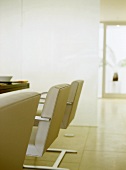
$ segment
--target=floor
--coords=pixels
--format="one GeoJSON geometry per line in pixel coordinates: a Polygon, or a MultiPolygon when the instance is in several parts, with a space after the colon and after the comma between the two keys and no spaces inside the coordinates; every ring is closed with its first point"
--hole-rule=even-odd
{"type": "MultiPolygon", "coordinates": [[[[98,127],[71,126],[65,130],[60,130],[60,134],[56,141],[51,145],[51,148],[57,148],[72,149],[77,150],[77,154],[73,153],[67,153],[59,166],[62,167],[67,168],[71,170],[126,170],[126,100],[106,99],[98,99],[98,127]],[[68,137],[64,134],[74,134],[74,136],[68,137]]],[[[26,157],[25,164],[41,165],[45,165],[52,166],[58,155],[57,153],[46,152],[42,158],[36,158],[26,157]]]]}

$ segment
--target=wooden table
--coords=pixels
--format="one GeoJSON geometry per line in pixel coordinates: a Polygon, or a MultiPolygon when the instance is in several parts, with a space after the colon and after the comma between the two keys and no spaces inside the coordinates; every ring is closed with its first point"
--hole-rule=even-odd
{"type": "Polygon", "coordinates": [[[28,83],[11,83],[13,84],[1,85],[0,88],[0,94],[9,92],[19,90],[25,89],[29,88],[30,84],[28,83]]]}

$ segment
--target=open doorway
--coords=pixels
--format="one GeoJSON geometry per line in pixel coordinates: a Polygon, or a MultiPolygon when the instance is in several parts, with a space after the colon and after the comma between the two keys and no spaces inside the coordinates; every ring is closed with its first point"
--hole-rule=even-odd
{"type": "Polygon", "coordinates": [[[109,98],[122,98],[126,97],[126,23],[120,23],[108,22],[110,23],[105,22],[107,23],[102,23],[100,24],[99,39],[99,84],[99,90],[98,97],[109,98]]]}

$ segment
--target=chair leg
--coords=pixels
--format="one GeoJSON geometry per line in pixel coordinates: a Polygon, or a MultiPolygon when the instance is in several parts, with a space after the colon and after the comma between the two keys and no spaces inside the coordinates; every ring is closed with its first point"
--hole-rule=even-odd
{"type": "Polygon", "coordinates": [[[44,166],[33,166],[27,165],[23,165],[23,168],[31,169],[35,169],[48,170],[68,170],[70,169],[62,168],[57,168],[44,166]]]}
{"type": "Polygon", "coordinates": [[[59,165],[66,153],[77,153],[77,151],[73,150],[60,149],[56,149],[50,148],[48,149],[47,150],[47,151],[52,152],[60,152],[60,153],[57,159],[53,165],[52,167],[45,166],[41,166],[27,165],[23,165],[23,168],[34,169],[40,169],[47,170],[45,169],[52,170],[70,170],[66,168],[60,168],[58,167],[59,165]]]}

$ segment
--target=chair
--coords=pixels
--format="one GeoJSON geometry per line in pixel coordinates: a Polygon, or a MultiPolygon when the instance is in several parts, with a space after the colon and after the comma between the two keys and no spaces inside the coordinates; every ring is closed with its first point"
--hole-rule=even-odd
{"type": "MultiPolygon", "coordinates": [[[[82,88],[84,81],[82,80],[76,80],[71,83],[69,93],[68,98],[65,105],[65,108],[63,116],[61,123],[60,128],[65,129],[66,129],[74,118],[75,116],[76,111],[80,96],[82,88]]],[[[65,155],[67,152],[72,153],[77,153],[77,151],[73,150],[60,149],[48,148],[47,151],[56,152],[60,152],[60,154],[58,158],[53,166],[53,167],[57,168],[65,155]]],[[[43,97],[43,95],[47,95],[49,93],[45,92],[43,94],[42,92],[41,102],[38,103],[43,104],[44,104],[43,106],[45,105],[46,97],[47,96],[43,97]]],[[[37,112],[37,116],[41,116],[39,115],[43,114],[42,110],[38,110],[37,112]]],[[[61,108],[60,111],[61,113],[61,108]]],[[[61,169],[63,169],[62,167],[61,169]]],[[[37,123],[36,124],[37,126],[37,123]]]]}
{"type": "MultiPolygon", "coordinates": [[[[75,116],[76,111],[80,96],[82,88],[84,81],[82,80],[75,80],[77,81],[73,81],[70,86],[70,89],[66,105],[64,114],[61,124],[60,128],[62,129],[66,129],[74,118],[75,116]]],[[[56,152],[60,152],[60,156],[58,157],[57,166],[59,165],[66,153],[77,153],[77,151],[76,150],[60,149],[48,148],[47,152],[48,151],[56,152]]],[[[74,134],[65,134],[65,136],[74,136],[74,134]]]]}
{"type": "Polygon", "coordinates": [[[75,81],[74,81],[71,83],[70,90],[68,98],[66,105],[66,107],[63,119],[61,124],[61,128],[64,129],[66,129],[74,118],[75,116],[76,111],[78,104],[82,88],[84,81],[82,80],[77,80],[75,81]]]}
{"type": "Polygon", "coordinates": [[[22,170],[24,160],[31,132],[34,121],[35,114],[37,109],[38,103],[40,99],[40,94],[39,94],[35,92],[25,92],[21,93],[13,94],[2,97],[0,95],[0,166],[1,170],[22,170]]]}
{"type": "MultiPolygon", "coordinates": [[[[39,122],[38,125],[33,127],[32,132],[28,146],[27,150],[26,155],[31,156],[37,157],[41,157],[53,142],[57,137],[59,133],[61,123],[64,115],[66,104],[68,98],[69,90],[70,86],[66,84],[61,84],[63,85],[58,85],[51,87],[47,94],[41,115],[42,116],[37,116],[36,115],[35,120],[39,122]]],[[[45,169],[56,170],[56,169],[63,170],[63,168],[58,168],[56,163],[55,165],[54,163],[53,167],[37,166],[24,165],[25,168],[45,169]]]]}

